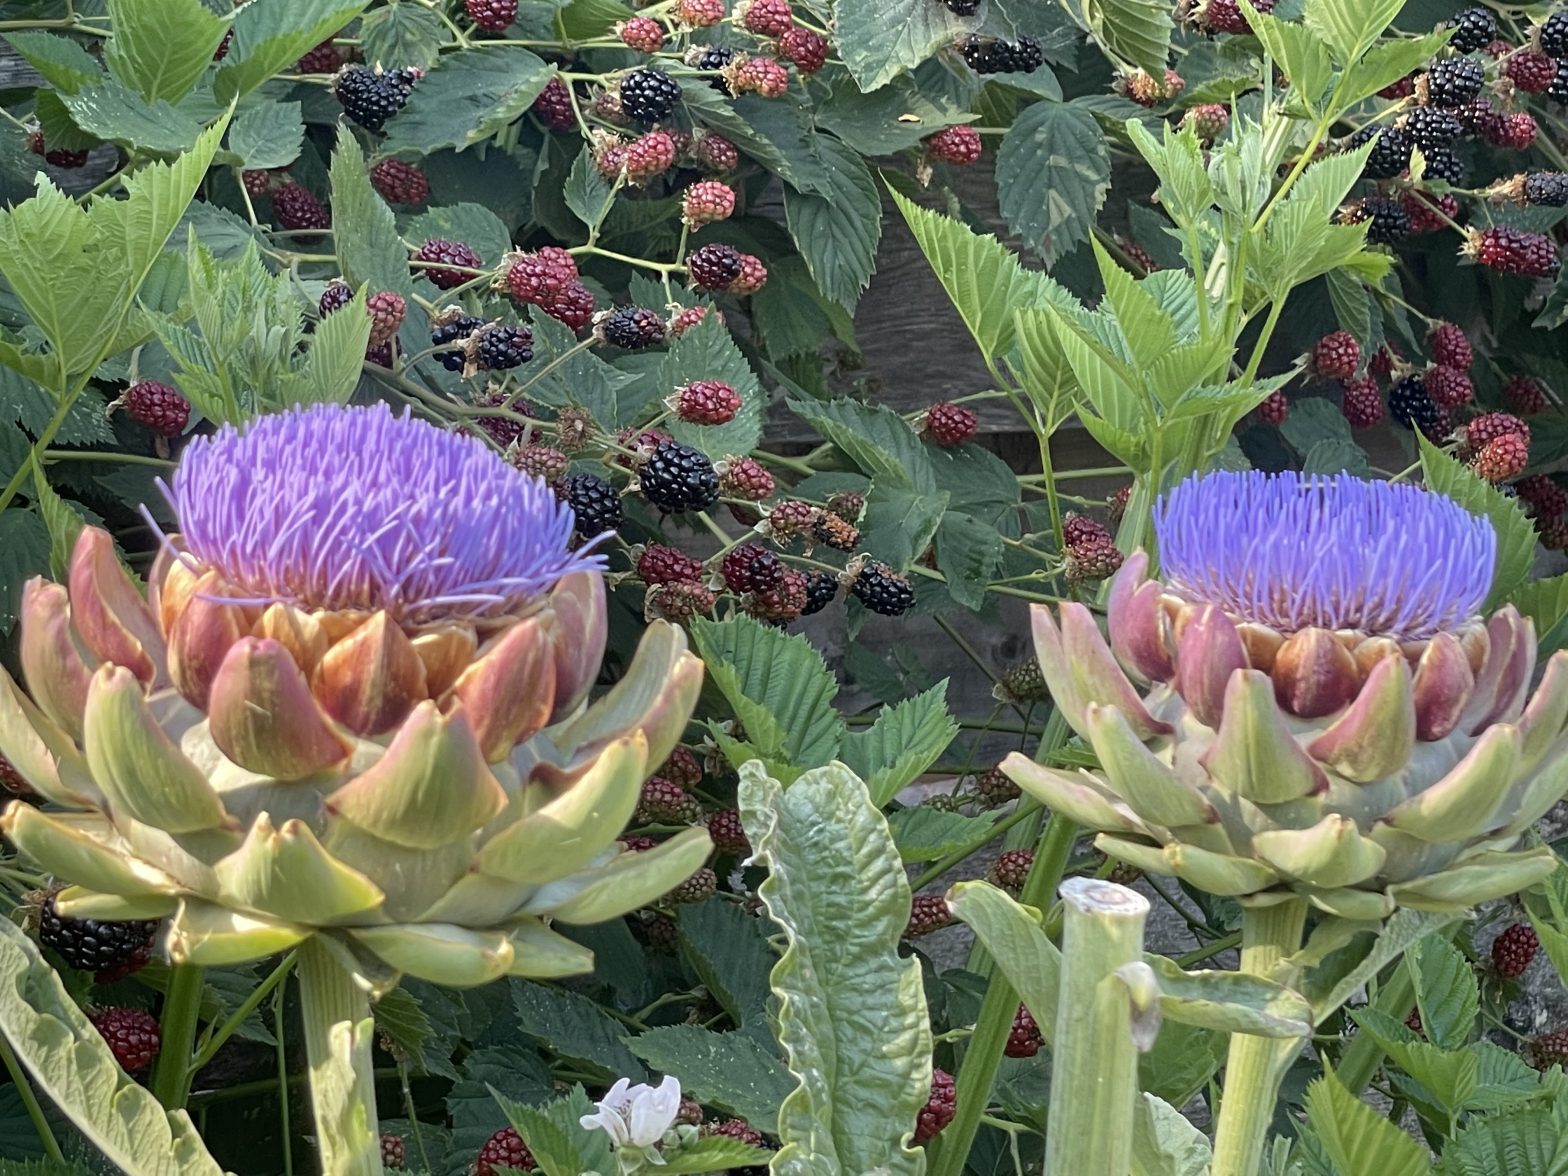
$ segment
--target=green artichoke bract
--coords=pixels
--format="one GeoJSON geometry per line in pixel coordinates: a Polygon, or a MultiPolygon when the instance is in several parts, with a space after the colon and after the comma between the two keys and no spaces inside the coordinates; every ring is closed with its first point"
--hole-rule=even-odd
{"type": "Polygon", "coordinates": [[[1034,638],[1044,677],[1067,722],[1093,747],[1099,771],[1054,771],[1015,754],[1002,767],[1023,789],[1100,834],[1096,843],[1108,855],[1254,906],[1301,896],[1318,909],[1351,919],[1383,919],[1398,906],[1450,912],[1527,887],[1555,868],[1548,849],[1519,849],[1520,836],[1568,791],[1568,652],[1555,653],[1531,697],[1536,657],[1534,627],[1511,607],[1481,618],[1495,562],[1495,535],[1486,520],[1423,488],[1354,479],[1219,473],[1188,480],[1163,499],[1155,520],[1165,582],[1150,581],[1146,555],[1132,555],[1109,589],[1107,646],[1091,613],[1079,604],[1033,608],[1034,638]]]}
{"type": "Polygon", "coordinates": [[[50,807],[11,803],[0,826],[24,853],[72,885],[58,897],[62,913],[113,919],[170,916],[167,949],[173,962],[218,965],[256,959],[316,938],[370,991],[385,990],[402,973],[460,986],[508,974],[550,978],[589,970],[592,954],[549,926],[605,920],[658,898],[701,866],[709,851],[707,832],[695,829],[643,854],[617,852],[644,779],[677,743],[700,689],[702,668],[676,627],[651,624],[624,679],[586,708],[607,636],[601,558],[571,545],[573,516],[543,483],[518,473],[480,442],[386,410],[322,407],[294,411],[190,442],[168,492],[181,526],[156,564],[143,599],[101,529],[81,532],[67,587],[35,579],[24,590],[21,657],[28,693],[0,673],[0,751],[50,807]]]}

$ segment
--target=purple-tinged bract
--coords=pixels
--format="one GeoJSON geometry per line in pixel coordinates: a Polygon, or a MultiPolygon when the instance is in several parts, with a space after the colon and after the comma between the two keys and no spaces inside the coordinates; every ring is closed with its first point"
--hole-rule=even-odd
{"type": "Polygon", "coordinates": [[[483,443],[386,408],[319,405],[268,417],[191,442],[167,491],[188,552],[259,603],[276,601],[325,610],[385,610],[401,623],[417,625],[455,618],[480,618],[518,612],[570,572],[602,569],[603,557],[569,549],[574,515],[542,481],[521,474],[483,443]]]}
{"type": "Polygon", "coordinates": [[[1370,481],[1348,476],[1218,472],[1189,478],[1169,492],[1154,513],[1164,578],[1169,588],[1190,599],[1217,604],[1236,619],[1257,622],[1287,634],[1314,626],[1417,641],[1462,626],[1478,614],[1492,584],[1497,542],[1491,524],[1443,496],[1412,485],[1370,481]]]}

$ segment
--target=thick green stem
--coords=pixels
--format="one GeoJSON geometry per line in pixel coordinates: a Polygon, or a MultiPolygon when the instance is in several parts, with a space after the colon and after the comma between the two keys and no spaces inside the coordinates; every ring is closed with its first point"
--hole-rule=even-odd
{"type": "Polygon", "coordinates": [[[314,1116],[322,1176],[379,1176],[382,1171],[372,1055],[373,1027],[368,997],[318,937],[306,941],[298,950],[298,968],[314,1116]]]}
{"type": "MultiPolygon", "coordinates": [[[[1345,1051],[1335,1069],[1337,1079],[1352,1092],[1358,1094],[1370,1083],[1384,1057],[1384,1052],[1370,1033],[1362,1032],[1357,1034],[1345,1051]]],[[[1407,1017],[1416,1000],[1415,990],[1408,966],[1402,964],[1394,969],[1372,1002],[1371,1008],[1402,1020],[1407,1017]]]]}
{"type": "Polygon", "coordinates": [[[48,1158],[55,1163],[64,1165],[65,1160],[58,1143],[50,1127],[44,1111],[31,1086],[26,1074],[4,1035],[0,1035],[0,1063],[8,1074],[31,1121],[48,1158]]]}
{"type": "Polygon", "coordinates": [[[152,1091],[167,1110],[181,1109],[187,1101],[192,1073],[193,1046],[199,1021],[203,982],[202,968],[192,965],[176,965],[171,971],[164,1001],[160,1027],[160,1050],[152,1080],[152,1091]]]}
{"type": "MultiPolygon", "coordinates": [[[[1212,1176],[1257,1176],[1275,1110],[1280,1082],[1300,1043],[1238,1033],[1232,1035],[1225,1071],[1223,1095],[1217,1124],[1212,1176]]],[[[1244,908],[1240,971],[1290,982],[1290,978],[1274,975],[1278,963],[1300,950],[1307,909],[1305,899],[1293,898],[1274,905],[1244,908]]]]}
{"type": "Polygon", "coordinates": [[[1061,886],[1064,915],[1061,980],[1053,1041],[1049,1120],[1046,1142],[1045,1176],[1123,1176],[1130,1170],[1135,1102],[1138,1092],[1138,1051],[1132,1034],[1133,998],[1116,970],[1141,961],[1148,900],[1126,887],[1093,879],[1074,877],[1061,886]]]}

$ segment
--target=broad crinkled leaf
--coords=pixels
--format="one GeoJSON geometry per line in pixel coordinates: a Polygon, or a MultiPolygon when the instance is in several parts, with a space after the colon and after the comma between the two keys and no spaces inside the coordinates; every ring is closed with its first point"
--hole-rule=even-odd
{"type": "Polygon", "coordinates": [[[774,1133],[780,1106],[793,1085],[789,1071],[771,1050],[746,1031],[719,1033],[693,1025],[672,1025],[652,1029],[628,1041],[631,1049],[654,1071],[679,1078],[684,1092],[706,1104],[721,1107],[765,1132],[774,1133]]]}
{"type": "Polygon", "coordinates": [[[820,149],[828,170],[828,194],[802,193],[786,186],[784,200],[788,229],[818,286],[826,296],[852,312],[875,270],[877,250],[882,230],[882,208],[878,188],[864,162],[854,150],[826,136],[820,140],[820,149]]]}
{"type": "Polygon", "coordinates": [[[926,0],[836,0],[837,43],[846,67],[862,91],[874,91],[931,56],[941,46],[960,39],[971,27],[971,23],[954,16],[945,5],[926,0]]]}
{"type": "Polygon", "coordinates": [[[1104,134],[1092,114],[1079,106],[1042,100],[1022,111],[1005,135],[997,155],[996,172],[1000,208],[1011,229],[1030,247],[1049,260],[1069,252],[1072,246],[1088,237],[1110,185],[1110,161],[1104,134]]]}
{"type": "Polygon", "coordinates": [[[528,49],[518,44],[495,44],[461,50],[445,56],[416,86],[405,107],[387,125],[386,151],[411,150],[427,153],[445,147],[464,148],[487,139],[527,111],[554,72],[554,68],[528,49]]]}

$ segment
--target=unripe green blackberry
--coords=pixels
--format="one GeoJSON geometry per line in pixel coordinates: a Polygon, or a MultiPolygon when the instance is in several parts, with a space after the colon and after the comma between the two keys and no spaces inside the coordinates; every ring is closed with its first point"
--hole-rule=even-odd
{"type": "Polygon", "coordinates": [[[1013,666],[1002,675],[995,692],[999,700],[1024,703],[1049,701],[1050,696],[1037,659],[1031,656],[1013,666]]]}
{"type": "Polygon", "coordinates": [[[975,791],[980,800],[986,807],[995,808],[1019,798],[1021,791],[1018,785],[998,767],[993,767],[980,775],[975,781],[975,791]]]}
{"type": "Polygon", "coordinates": [[[704,584],[696,581],[673,581],[651,587],[645,596],[644,611],[646,621],[663,620],[682,625],[690,623],[694,618],[711,614],[716,602],[715,594],[704,584]]]}

